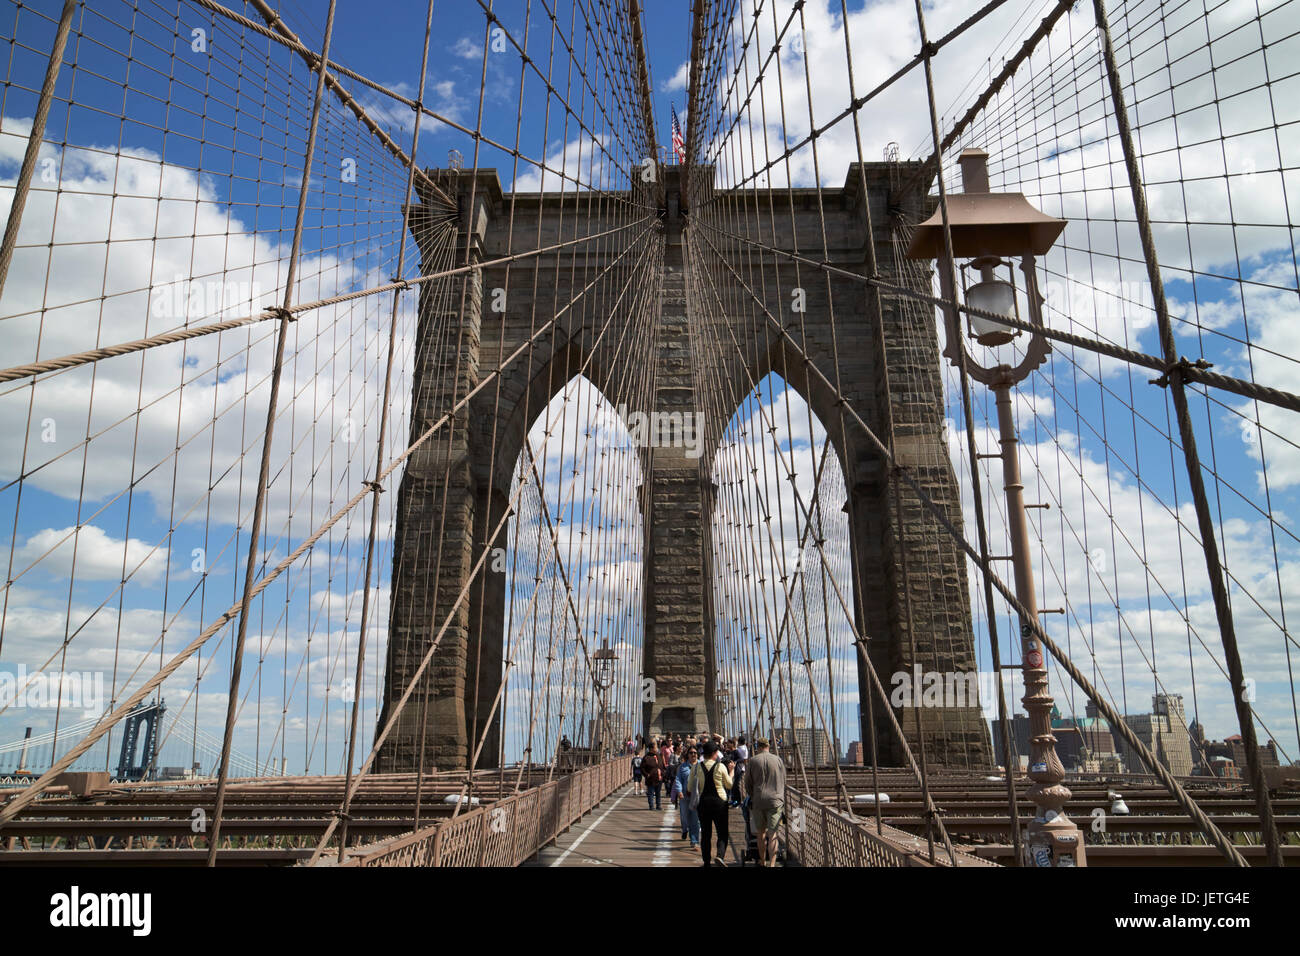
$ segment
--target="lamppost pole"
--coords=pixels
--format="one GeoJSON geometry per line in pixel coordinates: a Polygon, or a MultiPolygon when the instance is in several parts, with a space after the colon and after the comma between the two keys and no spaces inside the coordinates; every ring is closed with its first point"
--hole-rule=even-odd
{"type": "MultiPolygon", "coordinates": [[[[1056,751],[1050,716],[1055,703],[1049,692],[1045,656],[1031,626],[1038,617],[1029,531],[1024,501],[1012,400],[1013,388],[1045,361],[1051,347],[1037,329],[1042,327],[1042,300],[1036,279],[1036,255],[1046,253],[1067,224],[1034,209],[1022,194],[989,192],[985,151],[965,150],[960,157],[964,193],[949,195],[948,222],[953,256],[969,259],[980,280],[963,290],[967,307],[1018,319],[1021,294],[1026,302],[1032,331],[1018,364],[987,367],[976,362],[966,347],[963,326],[955,307],[944,308],[946,338],[944,353],[955,365],[963,361],[970,377],[990,388],[995,396],[1016,597],[1027,614],[1020,622],[1025,707],[1029,717],[1029,797],[1037,811],[1027,829],[1021,865],[1042,867],[1086,865],[1080,830],[1063,812],[1072,793],[1063,784],[1066,771],[1056,751]],[[1019,260],[1024,282],[1022,294],[1012,283],[995,278],[995,268],[1013,266],[1002,257],[1019,260]]],[[[943,255],[943,218],[939,212],[917,228],[907,254],[914,258],[937,258],[943,255]]],[[[969,315],[970,336],[989,349],[1007,344],[1023,333],[990,317],[969,315]]],[[[944,299],[956,304],[958,290],[952,287],[953,269],[940,269],[940,286],[944,299]]]]}
{"type": "MultiPolygon", "coordinates": [[[[1072,852],[1069,858],[1077,865],[1086,865],[1078,828],[1063,812],[1072,792],[1063,784],[1065,769],[1055,749],[1056,740],[1050,724],[1054,701],[1049,690],[1045,656],[1026,621],[1022,620],[1020,629],[1022,649],[1022,670],[1025,689],[1024,703],[1029,719],[1029,778],[1034,782],[1027,794],[1038,810],[1027,828],[1026,848],[1031,866],[1051,865],[1057,846],[1072,852]]],[[[1029,533],[1018,458],[1018,444],[1012,408],[1012,380],[1009,367],[1003,366],[996,370],[1007,372],[993,384],[997,407],[1007,513],[1017,599],[1034,620],[1038,616],[1029,533]]]]}
{"type": "MultiPolygon", "coordinates": [[[[602,639],[601,647],[592,655],[593,665],[593,681],[598,691],[606,691],[613,685],[617,655],[610,646],[607,637],[602,639]]],[[[608,704],[602,693],[598,693],[597,698],[600,705],[600,711],[594,734],[601,743],[601,747],[596,747],[596,740],[592,741],[593,750],[597,751],[593,759],[600,760],[599,750],[608,746],[613,737],[608,704]]]]}

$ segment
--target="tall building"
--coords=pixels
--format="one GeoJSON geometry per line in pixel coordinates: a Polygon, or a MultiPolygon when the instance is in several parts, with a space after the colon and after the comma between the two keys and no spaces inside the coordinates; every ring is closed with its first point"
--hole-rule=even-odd
{"type": "Polygon", "coordinates": [[[807,727],[807,717],[797,716],[793,718],[794,728],[777,728],[775,732],[776,742],[780,752],[790,760],[794,759],[794,743],[797,739],[800,757],[805,764],[822,766],[837,763],[838,757],[831,737],[824,729],[807,727]]]}
{"type": "MultiPolygon", "coordinates": [[[[1027,715],[1020,713],[1012,714],[1009,722],[1013,755],[1012,765],[1022,770],[1027,768],[1029,748],[1029,721],[1027,715]]],[[[991,734],[995,752],[995,760],[998,766],[1006,767],[1009,761],[1003,751],[1003,743],[1000,722],[995,719],[990,721],[991,734]]]]}
{"type": "MultiPolygon", "coordinates": [[[[1055,750],[1066,770],[1071,772],[1104,773],[1123,772],[1123,762],[1116,743],[1116,738],[1108,723],[1099,713],[1095,705],[1088,702],[1084,717],[1063,717],[1057,708],[1053,708],[1051,728],[1056,739],[1055,750]]],[[[1029,718],[1023,714],[1014,714],[1011,721],[1012,744],[1021,770],[1027,769],[1029,752],[1029,718]]],[[[1006,766],[1002,750],[1000,727],[996,719],[990,722],[991,732],[999,765],[1006,766]]]]}
{"type": "MultiPolygon", "coordinates": [[[[1271,740],[1256,746],[1256,752],[1260,766],[1264,768],[1280,766],[1275,740],[1271,740]]],[[[1224,742],[1231,748],[1231,756],[1236,766],[1243,769],[1248,766],[1246,748],[1240,735],[1234,735],[1226,738],[1224,742]]]]}
{"type": "MultiPolygon", "coordinates": [[[[1170,773],[1176,776],[1191,776],[1196,765],[1191,737],[1186,721],[1182,696],[1177,694],[1155,694],[1153,698],[1153,711],[1148,714],[1126,715],[1125,721],[1136,735],[1170,773]]],[[[1125,763],[1131,772],[1143,772],[1147,769],[1141,758],[1125,744],[1124,749],[1125,763]]]]}

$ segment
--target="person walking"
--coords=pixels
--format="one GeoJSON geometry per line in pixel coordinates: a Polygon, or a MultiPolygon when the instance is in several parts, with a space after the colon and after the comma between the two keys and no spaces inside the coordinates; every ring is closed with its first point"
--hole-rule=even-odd
{"type": "Polygon", "coordinates": [[[731,793],[731,806],[736,807],[741,806],[742,796],[743,778],[746,771],[749,754],[745,736],[739,736],[734,750],[735,772],[735,783],[731,793]]]}
{"type": "Polygon", "coordinates": [[[728,794],[733,785],[730,766],[723,763],[719,756],[718,742],[711,740],[704,744],[702,758],[692,769],[688,782],[688,793],[693,789],[699,793],[698,812],[701,829],[700,845],[704,866],[714,865],[725,866],[725,850],[729,841],[728,824],[728,794]],[[715,829],[717,834],[716,857],[712,854],[712,839],[715,829]]]}
{"type": "Polygon", "coordinates": [[[631,763],[634,785],[634,792],[639,796],[642,792],[642,787],[643,779],[642,772],[643,756],[638,750],[633,756],[631,763]]]}
{"type": "Polygon", "coordinates": [[[758,866],[776,866],[778,831],[783,814],[786,775],[783,760],[770,752],[768,739],[760,737],[754,741],[755,754],[747,760],[747,770],[744,776],[744,790],[750,801],[750,821],[757,839],[758,866]]]}
{"type": "Polygon", "coordinates": [[[652,743],[641,764],[641,771],[645,786],[649,810],[661,810],[661,795],[664,776],[664,765],[656,744],[652,743]]]}
{"type": "Polygon", "coordinates": [[[692,771],[699,758],[699,751],[693,747],[686,747],[683,758],[677,769],[672,788],[671,796],[679,811],[682,840],[689,839],[692,851],[698,846],[700,838],[700,822],[697,807],[692,805],[692,793],[689,783],[692,771]]]}

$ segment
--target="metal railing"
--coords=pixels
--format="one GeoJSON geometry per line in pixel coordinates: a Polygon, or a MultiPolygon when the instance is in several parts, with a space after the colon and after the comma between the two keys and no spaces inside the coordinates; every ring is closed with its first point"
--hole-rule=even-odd
{"type": "Polygon", "coordinates": [[[469,811],[450,820],[352,850],[342,866],[381,867],[515,867],[525,862],[614,791],[631,780],[630,762],[623,756],[560,776],[544,784],[469,811]]]}
{"type": "MultiPolygon", "coordinates": [[[[787,855],[806,867],[867,867],[952,866],[946,853],[936,854],[935,863],[930,863],[925,840],[886,825],[878,835],[872,819],[855,817],[794,788],[787,787],[785,795],[785,835],[787,855]]],[[[989,866],[990,862],[958,851],[955,855],[958,866],[989,866]]]]}

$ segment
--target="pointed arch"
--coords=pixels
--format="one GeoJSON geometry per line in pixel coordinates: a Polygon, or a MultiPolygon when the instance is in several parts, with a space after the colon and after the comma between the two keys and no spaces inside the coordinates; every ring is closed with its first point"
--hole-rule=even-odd
{"type": "MultiPolygon", "coordinates": [[[[639,679],[644,654],[642,460],[621,415],[591,379],[576,373],[534,412],[513,462],[507,500],[511,503],[500,565],[501,624],[498,642],[486,656],[496,675],[488,675],[481,666],[476,708],[481,736],[498,735],[488,722],[500,723],[498,760],[546,763],[557,758],[562,738],[578,750],[635,735],[639,679]],[[606,649],[613,654],[608,675],[597,673],[596,654],[606,649]],[[597,676],[609,686],[594,687],[597,676]]],[[[549,369],[534,376],[534,383],[548,382],[549,369]]],[[[485,605],[496,600],[496,594],[484,594],[485,605]]]]}
{"type": "Polygon", "coordinates": [[[802,763],[837,762],[846,752],[850,738],[857,739],[857,669],[853,639],[854,588],[845,480],[841,454],[825,421],[790,383],[770,369],[750,390],[723,431],[712,465],[712,479],[717,489],[712,519],[715,645],[719,704],[728,732],[760,731],[775,740],[792,759],[797,738],[802,763]]]}

